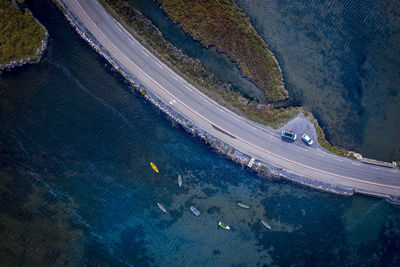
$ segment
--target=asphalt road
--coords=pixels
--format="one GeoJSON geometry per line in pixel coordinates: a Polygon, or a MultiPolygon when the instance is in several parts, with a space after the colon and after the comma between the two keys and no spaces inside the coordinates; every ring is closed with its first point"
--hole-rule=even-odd
{"type": "MultiPolygon", "coordinates": [[[[400,195],[400,170],[362,163],[358,161],[340,157],[316,147],[308,147],[300,142],[290,143],[282,141],[280,137],[270,129],[239,116],[220,106],[200,92],[170,69],[142,46],[118,23],[113,19],[97,1],[77,0],[61,0],[86,28],[103,46],[128,74],[138,80],[161,100],[199,127],[245,154],[272,165],[283,169],[288,172],[307,177],[313,180],[345,188],[353,189],[357,192],[372,194],[378,196],[400,195]]],[[[297,133],[299,137],[302,133],[297,133]]]]}

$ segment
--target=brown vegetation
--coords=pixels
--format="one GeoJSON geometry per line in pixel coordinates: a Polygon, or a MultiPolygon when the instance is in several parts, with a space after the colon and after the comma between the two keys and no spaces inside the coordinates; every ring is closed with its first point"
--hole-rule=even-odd
{"type": "Polygon", "coordinates": [[[123,17],[121,23],[126,24],[132,34],[157,56],[182,76],[192,81],[193,85],[220,104],[246,117],[262,124],[277,128],[281,127],[285,123],[292,118],[296,116],[301,109],[296,107],[288,108],[275,109],[273,105],[266,105],[260,104],[242,97],[239,93],[234,91],[229,85],[221,82],[213,74],[206,70],[199,60],[191,58],[185,55],[178,49],[164,39],[161,32],[147,19],[138,11],[130,6],[125,0],[104,0],[110,8],[109,10],[117,19],[121,19],[117,16],[123,17]]]}
{"type": "Polygon", "coordinates": [[[198,59],[190,58],[164,39],[161,32],[147,19],[138,11],[130,6],[125,0],[100,0],[107,3],[106,7],[116,19],[120,21],[138,40],[162,60],[181,75],[187,79],[200,90],[218,103],[241,115],[259,123],[276,128],[280,128],[287,122],[301,112],[312,121],[316,130],[318,138],[318,143],[327,150],[342,156],[349,156],[348,152],[330,144],[325,138],[325,134],[312,114],[306,111],[301,107],[293,107],[276,109],[273,105],[263,105],[247,99],[243,97],[232,89],[229,85],[221,82],[211,73],[206,70],[198,59]]]}
{"type": "Polygon", "coordinates": [[[249,19],[232,0],[158,0],[162,7],[166,12],[170,18],[179,24],[185,32],[190,34],[193,38],[199,40],[205,47],[215,46],[218,51],[227,54],[232,60],[236,62],[244,75],[250,79],[260,88],[264,90],[266,98],[271,101],[285,100],[288,96],[288,93],[284,87],[283,78],[279,65],[274,56],[265,43],[252,26],[249,19]]]}

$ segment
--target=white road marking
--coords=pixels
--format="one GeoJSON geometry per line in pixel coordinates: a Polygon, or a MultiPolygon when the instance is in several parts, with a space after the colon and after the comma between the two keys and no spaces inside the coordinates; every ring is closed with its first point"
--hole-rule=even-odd
{"type": "Polygon", "coordinates": [[[191,92],[192,92],[192,89],[188,86],[184,86],[191,92]]]}
{"type": "Polygon", "coordinates": [[[357,166],[361,166],[361,164],[352,162],[352,164],[357,166]]]}
{"type": "Polygon", "coordinates": [[[379,170],[381,169],[377,167],[373,167],[373,169],[378,170],[379,170]]]}
{"type": "Polygon", "coordinates": [[[176,75],[170,75],[177,81],[179,80],[174,76],[176,75]]]}
{"type": "Polygon", "coordinates": [[[343,160],[342,159],[334,158],[333,159],[337,161],[343,162],[343,160]]]}
{"type": "Polygon", "coordinates": [[[148,57],[151,57],[143,50],[141,50],[142,53],[148,57]]]}
{"type": "Polygon", "coordinates": [[[179,90],[180,89],[175,88],[177,91],[183,95],[185,94],[179,90]]]}
{"type": "Polygon", "coordinates": [[[164,67],[160,64],[157,62],[154,63],[162,69],[164,69],[164,67]]]}
{"type": "MultiPolygon", "coordinates": [[[[125,58],[142,73],[168,94],[175,97],[155,81],[148,75],[139,68],[124,54],[106,37],[104,35],[97,26],[90,18],[76,0],[73,0],[78,6],[89,21],[96,29],[119,54],[125,58]]],[[[327,175],[331,175],[349,180],[361,182],[367,184],[381,186],[389,188],[399,189],[400,187],[392,186],[371,182],[364,181],[359,179],[348,177],[337,174],[331,173],[308,166],[291,160],[279,157],[289,162],[305,168],[327,174],[327,175]]],[[[251,143],[247,141],[242,138],[238,137],[238,139],[247,144],[257,149],[268,153],[273,156],[280,157],[271,152],[261,148],[256,145],[251,143]]],[[[189,108],[186,104],[177,99],[182,105],[191,111],[204,120],[209,122],[214,125],[211,121],[189,108]]]]}
{"type": "Polygon", "coordinates": [[[168,103],[171,105],[175,104],[177,102],[175,101],[177,100],[173,99],[168,103]]]}

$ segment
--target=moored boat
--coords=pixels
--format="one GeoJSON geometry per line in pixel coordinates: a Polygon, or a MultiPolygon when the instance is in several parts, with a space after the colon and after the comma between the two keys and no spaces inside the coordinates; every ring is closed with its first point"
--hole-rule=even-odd
{"type": "Polygon", "coordinates": [[[266,228],[271,229],[272,229],[270,225],[265,221],[263,220],[261,220],[262,223],[266,228]]]}
{"type": "Polygon", "coordinates": [[[196,207],[192,206],[191,205],[190,210],[197,216],[201,215],[200,214],[200,212],[196,207]]]}
{"type": "Polygon", "coordinates": [[[159,171],[156,165],[152,162],[150,162],[150,164],[152,168],[155,172],[159,173],[159,171]]]}
{"type": "Polygon", "coordinates": [[[251,208],[249,206],[243,203],[239,202],[240,203],[237,203],[239,207],[247,209],[251,208]]]}
{"type": "Polygon", "coordinates": [[[158,207],[164,212],[166,213],[167,211],[165,207],[160,203],[157,203],[158,207]]]}
{"type": "Polygon", "coordinates": [[[219,227],[220,226],[225,229],[228,230],[230,229],[229,225],[226,224],[220,221],[219,223],[219,227]]]}
{"type": "Polygon", "coordinates": [[[182,180],[181,175],[178,175],[178,184],[180,188],[182,185],[182,180]]]}

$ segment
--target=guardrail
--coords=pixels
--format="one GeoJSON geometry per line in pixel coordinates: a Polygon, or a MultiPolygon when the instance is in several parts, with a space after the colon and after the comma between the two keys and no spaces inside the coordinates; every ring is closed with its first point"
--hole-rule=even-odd
{"type": "Polygon", "coordinates": [[[369,164],[377,165],[385,167],[394,168],[396,167],[396,163],[392,162],[393,163],[381,161],[367,158],[363,158],[359,161],[369,164]]]}

